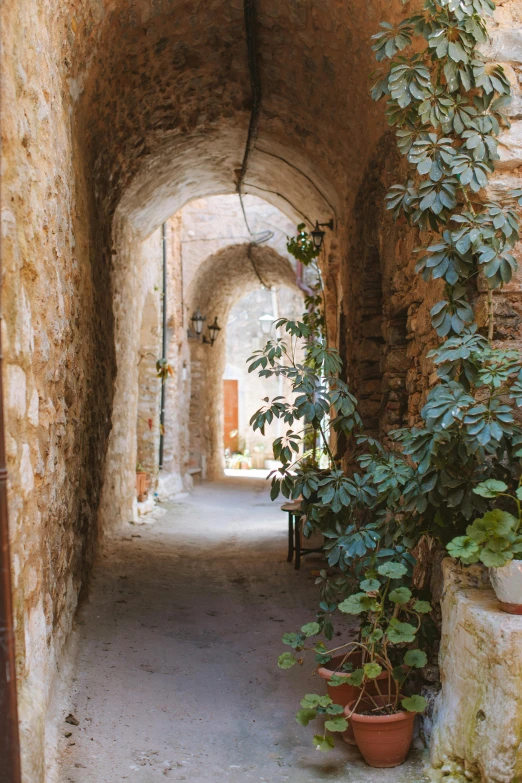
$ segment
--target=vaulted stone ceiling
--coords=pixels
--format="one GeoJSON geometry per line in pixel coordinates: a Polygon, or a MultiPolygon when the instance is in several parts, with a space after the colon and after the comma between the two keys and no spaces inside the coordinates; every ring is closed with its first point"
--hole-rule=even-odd
{"type": "MultiPolygon", "coordinates": [[[[104,5],[96,0],[77,1],[70,17],[72,45],[69,84],[79,99],[77,119],[80,143],[86,144],[100,202],[106,215],[118,205],[144,235],[193,197],[235,191],[245,148],[252,104],[243,0],[143,0],[139,2],[116,0],[104,5]]],[[[263,196],[297,219],[327,218],[341,213],[384,127],[382,112],[376,110],[369,96],[369,74],[373,67],[369,39],[382,18],[392,18],[394,3],[333,0],[258,0],[255,25],[262,96],[258,128],[244,181],[244,191],[263,196]]]]}

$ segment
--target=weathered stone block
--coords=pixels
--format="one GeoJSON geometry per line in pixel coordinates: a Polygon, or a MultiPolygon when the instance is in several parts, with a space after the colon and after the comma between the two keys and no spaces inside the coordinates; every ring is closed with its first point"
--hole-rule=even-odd
{"type": "Polygon", "coordinates": [[[462,583],[461,572],[449,558],[443,561],[444,589],[441,603],[443,626],[440,655],[442,689],[435,717],[431,752],[432,780],[447,783],[515,783],[522,780],[522,617],[509,615],[501,611],[493,591],[480,585],[473,587],[462,583]]]}
{"type": "Polygon", "coordinates": [[[495,164],[496,169],[501,170],[511,170],[522,166],[522,121],[512,123],[511,129],[502,132],[499,138],[498,152],[500,159],[495,164]]]}
{"type": "Polygon", "coordinates": [[[500,29],[492,32],[489,45],[482,47],[482,51],[488,59],[495,62],[508,63],[522,63],[522,28],[514,28],[512,29],[500,29]]]}

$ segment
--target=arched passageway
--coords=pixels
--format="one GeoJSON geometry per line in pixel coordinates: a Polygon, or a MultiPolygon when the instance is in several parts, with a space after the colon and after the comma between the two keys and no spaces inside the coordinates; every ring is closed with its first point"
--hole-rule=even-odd
{"type": "MultiPolygon", "coordinates": [[[[295,271],[287,260],[268,247],[259,246],[237,245],[223,250],[208,259],[200,268],[191,286],[189,311],[194,311],[199,307],[201,312],[208,313],[211,320],[216,317],[226,326],[232,305],[249,291],[259,288],[262,282],[267,289],[283,285],[298,291],[295,271]]],[[[208,478],[217,478],[223,474],[224,463],[223,448],[223,390],[221,381],[225,372],[226,354],[225,333],[210,350],[200,343],[195,343],[191,349],[191,360],[194,376],[191,391],[190,415],[192,428],[190,449],[192,458],[198,465],[203,460],[208,478]]]]}
{"type": "MultiPolygon", "coordinates": [[[[133,517],[140,322],[147,294],[153,287],[162,248],[161,224],[171,227],[167,241],[176,244],[175,215],[193,199],[239,192],[261,196],[296,222],[335,219],[335,230],[327,235],[321,262],[326,286],[329,330],[353,373],[356,392],[362,391],[369,431],[415,419],[430,378],[426,356],[435,339],[428,315],[438,293],[413,279],[412,236],[405,227],[393,224],[383,205],[383,192],[393,180],[397,163],[389,153],[389,131],[382,107],[373,104],[368,94],[368,75],[374,68],[370,38],[381,20],[392,22],[403,12],[400,0],[350,3],[300,0],[288,4],[259,0],[252,15],[252,2],[169,0],[69,0],[37,0],[31,3],[8,0],[2,5],[3,149],[3,311],[13,587],[24,774],[28,783],[44,782],[54,739],[45,720],[67,656],[75,613],[103,535],[133,517]]],[[[506,0],[495,24],[492,56],[520,67],[519,42],[503,37],[503,29],[521,26],[516,0],[506,0]]],[[[516,285],[505,294],[506,336],[515,339],[521,308],[516,285]]],[[[521,161],[516,139],[503,155],[495,186],[502,188],[521,161]]],[[[179,304],[168,327],[181,335],[188,316],[179,304]]],[[[266,247],[254,250],[267,260],[267,275],[274,259],[266,247]]],[[[177,351],[179,375],[187,357],[177,351]]],[[[229,253],[244,260],[245,248],[229,253]]]]}

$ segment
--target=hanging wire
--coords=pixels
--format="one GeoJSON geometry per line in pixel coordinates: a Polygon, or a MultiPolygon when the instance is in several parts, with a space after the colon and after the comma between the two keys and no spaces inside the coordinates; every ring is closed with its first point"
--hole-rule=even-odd
{"type": "Polygon", "coordinates": [[[237,191],[246,227],[250,237],[250,242],[247,247],[247,255],[261,284],[265,288],[270,288],[263,279],[253,257],[253,246],[267,241],[273,237],[274,233],[268,230],[261,232],[252,232],[247,217],[243,199],[242,188],[248,165],[248,161],[251,150],[254,146],[257,135],[261,105],[262,92],[257,53],[256,18],[256,0],[244,0],[244,16],[248,64],[252,95],[252,106],[244,154],[237,185],[237,191]]]}

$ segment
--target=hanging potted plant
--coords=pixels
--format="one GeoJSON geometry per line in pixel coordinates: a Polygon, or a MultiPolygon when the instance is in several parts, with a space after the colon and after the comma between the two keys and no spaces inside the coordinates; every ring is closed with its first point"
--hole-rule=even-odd
{"type": "Polygon", "coordinates": [[[495,508],[486,512],[482,517],[477,518],[467,527],[465,536],[456,537],[447,545],[448,553],[466,565],[480,562],[488,567],[491,582],[502,609],[509,613],[522,615],[522,489],[520,482],[514,494],[510,493],[506,482],[490,479],[481,483],[473,492],[485,498],[506,498],[508,503],[516,509],[516,515],[500,508],[495,508]]]}

